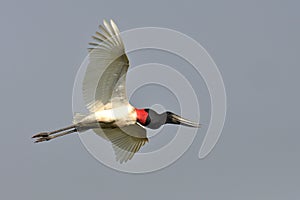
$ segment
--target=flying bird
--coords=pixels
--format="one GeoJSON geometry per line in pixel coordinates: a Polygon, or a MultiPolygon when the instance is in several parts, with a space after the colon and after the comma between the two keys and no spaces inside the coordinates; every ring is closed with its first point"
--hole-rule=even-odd
{"type": "Polygon", "coordinates": [[[83,132],[91,129],[98,135],[111,142],[116,156],[116,161],[123,163],[133,158],[134,154],[140,150],[142,146],[148,142],[146,131],[146,127],[152,129],[156,129],[165,124],[175,124],[198,128],[200,124],[185,119],[171,112],[158,113],[151,109],[147,108],[136,108],[129,103],[126,94],[126,76],[129,66],[129,62],[119,30],[115,23],[111,19],[109,24],[105,19],[102,25],[99,26],[99,30],[92,37],[94,41],[88,45],[90,45],[88,57],[88,63],[83,81],[83,96],[86,106],[90,114],[83,114],[75,113],[72,125],[64,128],[49,132],[41,132],[31,137],[36,139],[34,143],[38,143],[51,140],[55,138],[77,132],[83,132]]]}

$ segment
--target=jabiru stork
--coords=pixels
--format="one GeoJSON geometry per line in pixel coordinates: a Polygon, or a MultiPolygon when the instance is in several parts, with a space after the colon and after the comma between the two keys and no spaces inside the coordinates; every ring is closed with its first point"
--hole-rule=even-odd
{"type": "Polygon", "coordinates": [[[52,140],[52,139],[76,132],[82,132],[91,129],[98,135],[111,142],[116,156],[116,160],[121,163],[126,162],[132,158],[148,140],[145,127],[152,129],[157,129],[165,124],[175,124],[198,128],[200,124],[185,119],[171,112],[158,113],[151,109],[147,108],[138,109],[132,106],[126,96],[126,76],[129,66],[129,61],[125,51],[124,45],[118,28],[111,19],[109,24],[105,19],[102,25],[99,26],[100,32],[98,31],[92,37],[94,41],[90,45],[88,57],[89,61],[83,82],[83,96],[86,106],[89,111],[88,115],[75,114],[73,122],[73,125],[64,128],[49,132],[42,132],[32,136],[36,143],[52,140]]]}

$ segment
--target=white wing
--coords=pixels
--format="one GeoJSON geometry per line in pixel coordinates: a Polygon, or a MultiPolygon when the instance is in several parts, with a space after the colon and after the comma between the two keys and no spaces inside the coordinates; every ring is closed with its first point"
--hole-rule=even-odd
{"type": "Polygon", "coordinates": [[[111,20],[109,25],[104,19],[104,27],[100,25],[99,27],[102,33],[96,31],[96,34],[92,37],[96,42],[90,43],[91,47],[88,57],[89,61],[86,72],[83,82],[83,94],[84,100],[86,104],[91,111],[95,109],[95,105],[101,106],[104,105],[110,101],[113,93],[117,93],[118,98],[122,101],[127,102],[125,83],[126,75],[129,65],[129,61],[126,55],[123,43],[120,37],[120,33],[115,23],[111,20]]]}
{"type": "MultiPolygon", "coordinates": [[[[101,33],[97,31],[93,38],[95,42],[90,44],[91,46],[88,58],[89,62],[83,83],[83,92],[84,100],[90,112],[94,112],[111,102],[113,97],[115,100],[113,105],[122,103],[127,104],[128,100],[126,94],[126,75],[129,65],[129,61],[126,55],[123,43],[118,28],[112,20],[108,24],[104,19],[104,26],[99,26],[101,33]]],[[[122,163],[131,159],[134,155],[148,140],[146,136],[146,130],[137,124],[135,124],[121,128],[106,128],[104,127],[93,130],[96,134],[108,140],[112,143],[116,156],[116,160],[122,163]]]]}
{"type": "Polygon", "coordinates": [[[93,129],[94,132],[98,135],[108,140],[112,143],[114,151],[115,151],[116,159],[118,161],[121,163],[126,162],[132,158],[136,152],[138,152],[140,149],[148,140],[146,136],[146,130],[140,126],[136,124],[135,125],[131,125],[126,127],[121,128],[123,129],[118,128],[108,129],[102,128],[104,129],[93,129]],[[130,135],[127,134],[130,133],[130,135]]]}

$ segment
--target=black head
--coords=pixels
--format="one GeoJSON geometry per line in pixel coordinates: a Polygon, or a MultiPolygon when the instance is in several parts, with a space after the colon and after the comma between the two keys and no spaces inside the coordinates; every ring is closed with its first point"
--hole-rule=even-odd
{"type": "Polygon", "coordinates": [[[159,114],[153,110],[151,109],[146,109],[144,110],[148,113],[147,120],[147,124],[143,124],[147,127],[153,129],[157,129],[161,126],[165,124],[174,124],[181,125],[198,128],[200,127],[200,124],[187,120],[171,112],[166,112],[159,114]]]}

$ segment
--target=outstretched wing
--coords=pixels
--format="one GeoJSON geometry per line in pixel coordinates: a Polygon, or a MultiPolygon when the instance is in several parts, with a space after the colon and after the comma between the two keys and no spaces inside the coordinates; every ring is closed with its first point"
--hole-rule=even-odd
{"type": "Polygon", "coordinates": [[[103,129],[97,128],[99,129],[93,129],[94,132],[98,135],[110,141],[111,142],[116,156],[116,160],[120,162],[121,163],[126,162],[132,158],[136,152],[138,152],[140,149],[148,140],[146,136],[146,130],[137,124],[136,124],[125,127],[121,128],[123,129],[118,128],[108,129],[103,128],[103,129]]]}
{"type": "MultiPolygon", "coordinates": [[[[89,49],[88,64],[83,82],[83,97],[88,109],[92,112],[96,112],[99,108],[104,109],[104,106],[110,105],[112,108],[112,101],[119,106],[123,103],[127,105],[128,101],[126,94],[126,75],[129,65],[129,61],[125,53],[124,45],[122,40],[120,37],[120,33],[114,22],[111,19],[109,24],[105,19],[103,22],[104,26],[99,25],[100,32],[97,31],[93,37],[94,42],[90,43],[91,47],[89,49]],[[117,101],[113,101],[114,98],[117,101]]],[[[101,125],[101,128],[93,129],[96,134],[110,141],[112,144],[116,156],[116,160],[122,163],[132,159],[132,158],[148,140],[146,136],[146,130],[137,124],[135,124],[121,128],[106,128],[101,125]]]]}
{"type": "Polygon", "coordinates": [[[92,36],[95,42],[89,43],[91,46],[88,58],[88,64],[83,82],[83,97],[86,104],[90,110],[97,105],[99,106],[107,104],[110,101],[113,94],[118,97],[120,102],[128,102],[126,95],[126,91],[125,84],[126,75],[129,65],[129,61],[125,53],[124,45],[120,36],[119,30],[115,24],[111,19],[109,24],[106,20],[103,21],[104,26],[100,25],[99,28],[102,32],[96,32],[94,36],[92,36]]]}

